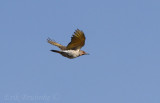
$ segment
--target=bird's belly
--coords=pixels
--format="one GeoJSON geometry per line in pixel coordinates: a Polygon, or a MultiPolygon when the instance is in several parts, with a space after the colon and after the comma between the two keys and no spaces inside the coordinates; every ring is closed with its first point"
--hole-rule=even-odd
{"type": "Polygon", "coordinates": [[[61,54],[66,57],[71,58],[69,59],[75,58],[79,56],[79,51],[71,50],[66,50],[61,53],[61,54]]]}

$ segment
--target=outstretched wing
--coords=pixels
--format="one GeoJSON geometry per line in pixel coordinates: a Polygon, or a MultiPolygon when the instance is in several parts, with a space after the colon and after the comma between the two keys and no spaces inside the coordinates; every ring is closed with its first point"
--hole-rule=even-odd
{"type": "Polygon", "coordinates": [[[48,43],[49,43],[58,47],[62,50],[65,50],[66,48],[66,47],[54,41],[49,38],[47,39],[48,43]]]}
{"type": "Polygon", "coordinates": [[[67,50],[71,49],[74,50],[81,49],[85,44],[85,36],[83,32],[84,31],[82,31],[78,29],[73,33],[75,34],[71,37],[71,41],[67,46],[67,50]]]}

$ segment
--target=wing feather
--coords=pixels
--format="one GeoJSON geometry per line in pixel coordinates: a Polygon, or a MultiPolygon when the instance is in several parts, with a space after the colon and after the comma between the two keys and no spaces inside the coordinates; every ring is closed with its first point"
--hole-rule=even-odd
{"type": "Polygon", "coordinates": [[[70,49],[74,50],[81,49],[85,44],[85,36],[83,32],[84,31],[82,31],[78,29],[74,32],[74,33],[72,37],[71,36],[71,41],[67,46],[67,50],[71,50],[70,49]]]}
{"type": "Polygon", "coordinates": [[[48,43],[49,43],[58,47],[62,50],[65,50],[66,48],[66,47],[54,41],[49,38],[47,39],[48,43]]]}

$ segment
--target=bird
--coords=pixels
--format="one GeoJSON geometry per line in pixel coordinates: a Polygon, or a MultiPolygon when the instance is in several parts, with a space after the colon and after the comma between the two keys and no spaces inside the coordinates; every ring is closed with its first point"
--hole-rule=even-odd
{"type": "Polygon", "coordinates": [[[71,42],[66,46],[64,46],[56,42],[56,41],[49,38],[48,37],[47,42],[53,45],[58,47],[60,50],[50,50],[50,51],[61,54],[61,55],[70,59],[71,59],[84,55],[89,55],[89,53],[87,53],[84,51],[80,49],[85,45],[85,42],[86,38],[84,32],[81,30],[78,29],[76,30],[75,31],[71,38],[71,42]]]}

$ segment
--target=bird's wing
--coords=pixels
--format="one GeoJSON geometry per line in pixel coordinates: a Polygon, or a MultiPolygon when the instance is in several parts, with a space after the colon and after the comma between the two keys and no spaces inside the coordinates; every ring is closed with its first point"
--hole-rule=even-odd
{"type": "Polygon", "coordinates": [[[66,47],[54,41],[49,38],[47,39],[48,43],[49,43],[58,47],[62,50],[65,50],[66,48],[66,47]]]}
{"type": "Polygon", "coordinates": [[[72,37],[71,36],[71,41],[67,46],[67,50],[71,49],[74,50],[81,49],[85,44],[85,36],[83,32],[84,31],[82,31],[78,29],[74,32],[74,33],[72,37]]]}

